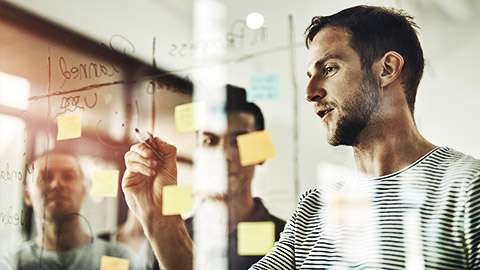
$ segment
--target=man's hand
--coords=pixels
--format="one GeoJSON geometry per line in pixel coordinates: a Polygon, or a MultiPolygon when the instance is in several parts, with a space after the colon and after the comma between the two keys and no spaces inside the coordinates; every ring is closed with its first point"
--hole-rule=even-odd
{"type": "Polygon", "coordinates": [[[145,234],[149,241],[162,269],[192,269],[193,262],[192,247],[192,241],[189,236],[183,221],[180,215],[168,216],[162,216],[162,192],[164,186],[177,184],[176,147],[165,142],[155,137],[156,148],[163,154],[163,159],[155,159],[152,150],[142,143],[133,145],[130,150],[125,155],[126,170],[123,177],[122,186],[128,206],[142,224],[145,234]]]}
{"type": "Polygon", "coordinates": [[[126,170],[122,182],[122,186],[128,206],[143,225],[146,234],[150,233],[151,226],[157,227],[164,225],[166,221],[162,215],[162,191],[164,186],[177,184],[176,147],[165,142],[156,137],[155,139],[158,149],[165,156],[160,160],[156,158],[152,151],[145,144],[141,143],[133,145],[125,155],[126,170]]]}

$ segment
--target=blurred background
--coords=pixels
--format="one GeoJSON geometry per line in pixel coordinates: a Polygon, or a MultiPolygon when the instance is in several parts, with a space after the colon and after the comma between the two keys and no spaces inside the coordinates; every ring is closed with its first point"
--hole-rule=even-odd
{"type": "MultiPolygon", "coordinates": [[[[256,102],[264,112],[267,130],[271,131],[276,156],[258,167],[253,184],[254,195],[261,197],[271,213],[287,220],[291,214],[301,193],[312,188],[319,188],[333,181],[353,175],[355,168],[351,150],[345,147],[331,147],[326,142],[324,129],[312,106],[305,101],[307,54],[303,33],[313,16],[332,14],[344,8],[360,4],[379,5],[403,9],[413,16],[420,27],[419,34],[426,61],[425,72],[417,94],[416,120],[421,133],[434,144],[449,147],[480,158],[478,114],[480,116],[480,90],[476,80],[478,71],[480,39],[480,2],[472,0],[449,1],[445,0],[347,1],[302,0],[214,1],[223,15],[223,20],[217,22],[220,31],[204,36],[198,34],[198,20],[202,18],[201,1],[187,0],[53,1],[0,1],[0,215],[0,253],[34,234],[29,210],[23,206],[23,189],[31,170],[28,161],[34,154],[54,147],[71,149],[80,156],[85,176],[91,180],[93,171],[111,169],[120,171],[120,178],[124,169],[123,155],[135,141],[133,129],[138,128],[150,131],[177,146],[179,158],[179,183],[190,184],[193,178],[194,151],[196,143],[194,132],[177,133],[174,120],[174,110],[177,105],[191,102],[196,70],[206,66],[220,66],[226,75],[218,80],[249,89],[253,74],[269,74],[279,78],[278,97],[256,102]],[[82,134],[79,139],[57,140],[57,117],[82,112],[82,134]],[[250,13],[262,13],[265,22],[256,29],[250,28],[245,20],[250,13]],[[202,53],[220,50],[222,55],[214,59],[202,59],[202,53]]],[[[83,211],[95,234],[114,230],[126,220],[127,210],[120,188],[117,198],[89,196],[83,211]]]]}

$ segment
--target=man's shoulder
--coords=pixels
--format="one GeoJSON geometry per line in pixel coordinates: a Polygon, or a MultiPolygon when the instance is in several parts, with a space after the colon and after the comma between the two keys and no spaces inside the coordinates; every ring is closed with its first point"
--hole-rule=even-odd
{"type": "Polygon", "coordinates": [[[17,268],[16,265],[16,259],[18,256],[19,250],[17,250],[13,252],[12,251],[8,251],[0,254],[0,269],[5,269],[7,270],[12,269],[12,270],[17,268]]]}
{"type": "Polygon", "coordinates": [[[427,160],[439,170],[443,168],[451,172],[461,172],[474,175],[480,175],[480,160],[472,156],[453,149],[448,147],[440,147],[435,149],[431,156],[427,160]]]}
{"type": "Polygon", "coordinates": [[[302,194],[301,195],[298,204],[299,207],[303,205],[317,204],[321,203],[321,200],[325,193],[329,193],[331,192],[338,191],[343,184],[343,182],[339,181],[333,184],[326,187],[322,189],[313,188],[306,191],[302,194]]]}
{"type": "Polygon", "coordinates": [[[306,191],[302,194],[301,195],[298,201],[296,212],[297,213],[306,211],[311,212],[315,212],[322,207],[322,201],[324,197],[326,191],[322,189],[317,189],[313,188],[306,191]]]}
{"type": "Polygon", "coordinates": [[[35,252],[32,240],[30,240],[23,243],[17,248],[13,248],[1,254],[0,255],[0,269],[5,270],[12,269],[18,269],[17,263],[21,257],[23,261],[30,261],[31,259],[36,257],[34,253],[35,252]]]}

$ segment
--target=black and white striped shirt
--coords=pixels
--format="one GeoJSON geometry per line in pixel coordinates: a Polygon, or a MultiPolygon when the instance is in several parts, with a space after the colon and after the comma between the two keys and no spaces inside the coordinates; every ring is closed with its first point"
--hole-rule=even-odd
{"type": "Polygon", "coordinates": [[[287,223],[280,239],[269,254],[250,269],[333,269],[340,267],[359,269],[480,269],[479,251],[480,237],[480,160],[445,147],[435,149],[414,163],[398,172],[374,179],[354,179],[337,184],[330,189],[321,190],[311,190],[303,194],[295,211],[287,223]]]}

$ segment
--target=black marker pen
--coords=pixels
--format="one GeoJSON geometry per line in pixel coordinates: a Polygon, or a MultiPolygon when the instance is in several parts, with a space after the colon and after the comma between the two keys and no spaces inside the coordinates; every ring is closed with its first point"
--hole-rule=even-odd
{"type": "Polygon", "coordinates": [[[136,136],[139,141],[143,143],[149,148],[151,149],[158,159],[162,159],[164,155],[164,154],[160,152],[157,148],[157,145],[154,138],[150,135],[146,135],[148,134],[144,132],[142,132],[137,128],[135,128],[136,136]]]}

